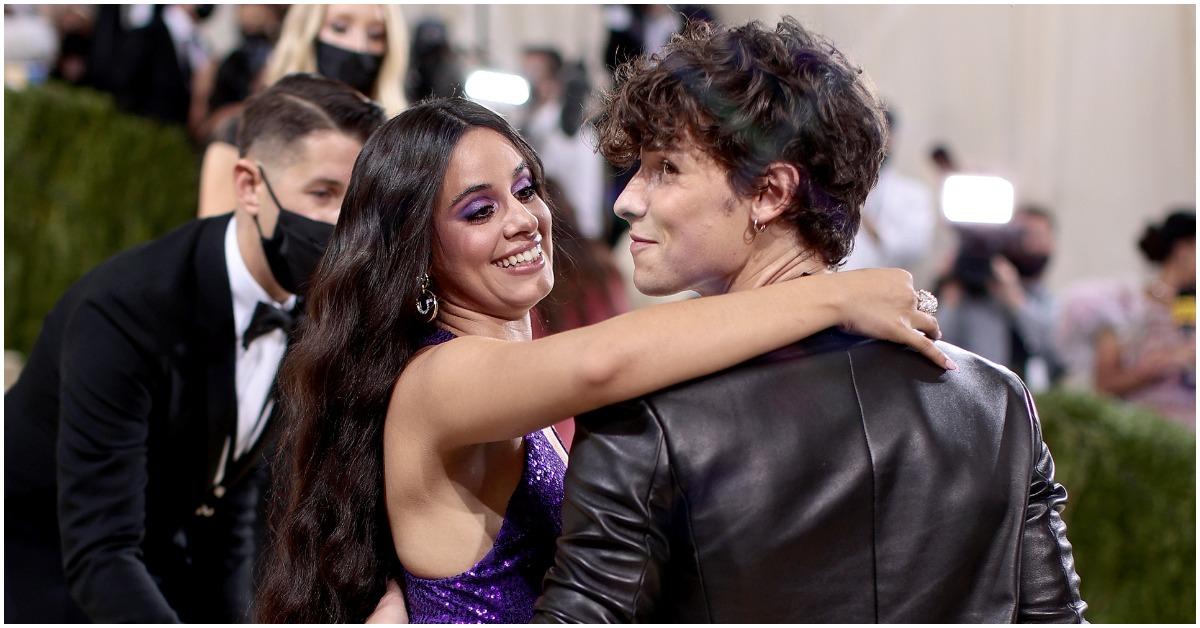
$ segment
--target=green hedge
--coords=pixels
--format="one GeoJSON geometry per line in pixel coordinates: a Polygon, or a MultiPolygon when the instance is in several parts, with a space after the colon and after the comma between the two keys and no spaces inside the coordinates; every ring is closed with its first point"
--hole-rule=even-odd
{"type": "Polygon", "coordinates": [[[1064,513],[1081,581],[1081,593],[1089,605],[1088,620],[1100,623],[1195,623],[1196,547],[1195,434],[1152,413],[1092,395],[1056,390],[1036,398],[1045,438],[1055,459],[1058,479],[1068,490],[1068,505],[1064,513]]]}
{"type": "Polygon", "coordinates": [[[119,251],[158,236],[195,216],[198,193],[198,159],[183,130],[117,112],[108,96],[93,91],[52,84],[18,91],[4,90],[5,318],[5,347],[27,355],[40,330],[42,320],[67,287],[92,268],[119,251]]]}

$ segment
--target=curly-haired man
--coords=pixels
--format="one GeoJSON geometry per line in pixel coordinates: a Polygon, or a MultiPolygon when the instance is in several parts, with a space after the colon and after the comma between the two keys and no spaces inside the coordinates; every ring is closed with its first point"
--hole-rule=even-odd
{"type": "MultiPolygon", "coordinates": [[[[1081,621],[1085,610],[1060,514],[1066,498],[1041,435],[1032,399],[1017,376],[958,347],[940,344],[960,367],[947,373],[900,346],[831,331],[718,374],[578,417],[556,563],[546,577],[538,621],[935,622],[1081,621]]],[[[693,289],[707,296],[833,271],[850,251],[865,197],[877,179],[887,133],[882,108],[865,76],[826,41],[787,17],[772,32],[755,23],[734,29],[696,25],[655,55],[624,65],[597,121],[601,152],[614,164],[636,164],[636,174],[615,205],[615,212],[630,223],[636,287],[651,295],[693,289]]]]}

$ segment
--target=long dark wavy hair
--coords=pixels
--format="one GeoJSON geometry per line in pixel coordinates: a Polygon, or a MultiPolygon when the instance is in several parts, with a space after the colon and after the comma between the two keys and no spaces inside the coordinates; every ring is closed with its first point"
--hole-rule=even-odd
{"type": "Polygon", "coordinates": [[[534,151],[502,117],[470,101],[456,98],[424,101],[383,124],[366,143],[355,164],[336,230],[311,284],[304,323],[281,368],[280,388],[284,427],[273,472],[269,536],[256,603],[256,620],[266,623],[363,622],[385,591],[386,580],[403,576],[390,534],[384,496],[382,429],[394,384],[405,366],[434,328],[417,313],[418,276],[429,272],[436,293],[437,277],[431,266],[435,242],[433,207],[454,148],[470,128],[487,128],[502,134],[527,161],[537,193],[545,199],[542,164],[534,151]]]}

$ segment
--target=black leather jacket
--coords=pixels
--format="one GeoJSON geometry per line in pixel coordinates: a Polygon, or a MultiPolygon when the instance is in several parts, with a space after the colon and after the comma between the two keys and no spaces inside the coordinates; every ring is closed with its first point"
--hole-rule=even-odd
{"type": "Polygon", "coordinates": [[[547,574],[535,621],[620,622],[1080,622],[1085,610],[1061,513],[1068,495],[1054,479],[1053,461],[1041,435],[1032,399],[1021,381],[1009,371],[952,345],[938,343],[961,367],[948,373],[901,346],[826,331],[799,344],[717,374],[578,417],[555,566],[547,574]]]}

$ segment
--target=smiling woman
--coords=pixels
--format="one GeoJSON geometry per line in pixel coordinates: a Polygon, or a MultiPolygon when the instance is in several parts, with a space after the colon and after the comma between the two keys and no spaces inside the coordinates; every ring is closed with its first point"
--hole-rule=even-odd
{"type": "Polygon", "coordinates": [[[443,322],[460,335],[474,332],[472,320],[480,312],[491,313],[506,321],[519,320],[528,312],[529,304],[540,302],[553,288],[553,271],[545,251],[552,251],[551,220],[549,208],[539,195],[528,157],[524,156],[501,133],[485,128],[473,128],[465,133],[453,153],[436,205],[440,210],[433,220],[439,246],[434,253],[435,276],[456,278],[439,283],[438,293],[442,301],[443,322]]]}
{"type": "Polygon", "coordinates": [[[565,454],[550,425],[569,416],[723,369],[838,324],[914,347],[941,366],[946,358],[919,330],[937,336],[936,320],[916,311],[910,275],[900,270],[873,270],[809,277],[753,290],[650,308],[533,341],[529,311],[553,288],[554,234],[541,160],[499,115],[464,99],[424,101],[383,125],[368,141],[356,162],[336,230],[309,292],[308,314],[280,377],[287,424],[276,476],[281,481],[272,517],[276,538],[258,604],[260,622],[360,622],[376,606],[389,578],[402,579],[413,622],[495,621],[528,622],[559,533],[565,454]],[[754,325],[730,324],[750,317],[754,325]]]}

